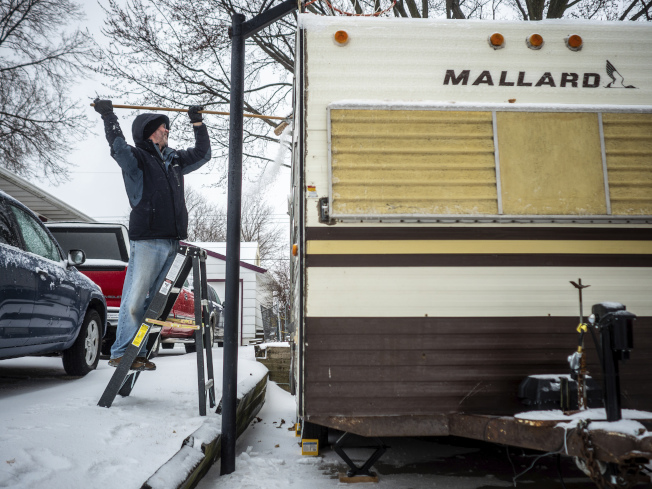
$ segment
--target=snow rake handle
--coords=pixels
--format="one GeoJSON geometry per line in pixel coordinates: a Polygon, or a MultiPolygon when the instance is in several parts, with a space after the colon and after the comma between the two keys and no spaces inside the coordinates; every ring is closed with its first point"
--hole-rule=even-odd
{"type": "MultiPolygon", "coordinates": [[[[123,105],[113,105],[113,108],[142,110],[163,111],[188,112],[188,109],[178,108],[158,107],[123,105]]],[[[244,117],[246,117],[284,121],[288,118],[277,116],[272,116],[244,113],[244,117]]],[[[207,110],[202,110],[197,112],[202,114],[225,115],[230,115],[230,112],[215,111],[207,110]]],[[[91,103],[90,106],[94,107],[95,103],[91,103]]]]}

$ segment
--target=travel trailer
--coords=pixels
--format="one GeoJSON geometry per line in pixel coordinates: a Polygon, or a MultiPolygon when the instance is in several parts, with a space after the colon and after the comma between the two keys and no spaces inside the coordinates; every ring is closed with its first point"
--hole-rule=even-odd
{"type": "MultiPolygon", "coordinates": [[[[570,21],[506,22],[451,20],[324,17],[299,14],[293,142],[292,231],[293,320],[297,327],[293,376],[305,439],[333,429],[368,437],[454,435],[549,451],[566,444],[566,454],[582,457],[581,428],[554,428],[566,418],[545,422],[521,413],[537,410],[537,401],[518,396],[525,379],[544,379],[537,390],[553,389],[572,372],[567,359],[583,345],[585,372],[602,391],[605,377],[598,356],[602,325],[586,322],[592,311],[625,313],[627,343],[619,352],[620,395],[624,415],[652,410],[652,48],[652,26],[648,23],[570,21]],[[582,285],[583,312],[581,318],[577,282],[582,285]]],[[[619,466],[631,462],[634,453],[648,461],[652,456],[652,437],[645,433],[620,446],[608,432],[589,431],[603,462],[619,466]]]]}

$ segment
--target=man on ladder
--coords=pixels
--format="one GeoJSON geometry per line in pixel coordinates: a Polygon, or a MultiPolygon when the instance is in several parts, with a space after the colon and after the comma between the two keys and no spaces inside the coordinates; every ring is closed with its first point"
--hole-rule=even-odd
{"type": "MultiPolygon", "coordinates": [[[[201,167],[211,158],[210,140],[206,126],[202,123],[201,106],[192,106],[188,112],[195,134],[195,147],[177,151],[167,146],[170,123],[168,116],[151,113],[139,114],[131,125],[135,147],[127,144],[121,130],[110,100],[95,99],[94,108],[102,117],[112,156],[121,167],[126,190],[132,208],[129,222],[130,256],[122,296],[115,342],[112,347],[109,365],[117,367],[143,321],[146,312],[156,292],[160,288],[177,252],[180,240],[187,238],[188,217],[185,201],[183,176],[201,167]]],[[[138,355],[131,365],[131,370],[156,370],[155,364],[147,360],[146,339],[138,355]]]]}

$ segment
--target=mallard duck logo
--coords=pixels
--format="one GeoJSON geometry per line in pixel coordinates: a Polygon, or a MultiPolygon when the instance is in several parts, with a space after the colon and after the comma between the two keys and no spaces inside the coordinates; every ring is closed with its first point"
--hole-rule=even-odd
{"type": "Polygon", "coordinates": [[[608,59],[606,62],[606,71],[608,75],[612,81],[605,86],[605,88],[623,88],[633,89],[638,88],[632,85],[626,85],[623,77],[608,59]]]}

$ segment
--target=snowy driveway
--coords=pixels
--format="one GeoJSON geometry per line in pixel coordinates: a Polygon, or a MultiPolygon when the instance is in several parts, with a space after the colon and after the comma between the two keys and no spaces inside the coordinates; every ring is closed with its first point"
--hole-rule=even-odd
{"type": "MultiPolygon", "coordinates": [[[[183,349],[176,348],[154,360],[158,367],[155,372],[142,374],[131,395],[127,398],[117,397],[111,408],[99,408],[97,403],[114,370],[102,359],[97,370],[80,379],[66,376],[60,358],[32,357],[0,361],[0,487],[27,489],[44,487],[74,489],[79,488],[114,487],[118,481],[120,489],[138,488],[164,463],[179,450],[184,439],[199,427],[205,419],[198,415],[198,399],[196,377],[196,355],[187,355],[183,349]]],[[[240,353],[239,380],[253,373],[263,376],[265,368],[253,359],[253,348],[241,348],[240,353]]],[[[215,374],[218,386],[216,394],[220,399],[222,349],[214,348],[215,374]]]]}

